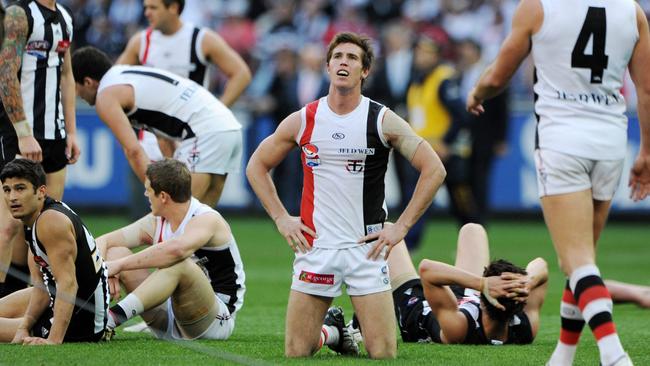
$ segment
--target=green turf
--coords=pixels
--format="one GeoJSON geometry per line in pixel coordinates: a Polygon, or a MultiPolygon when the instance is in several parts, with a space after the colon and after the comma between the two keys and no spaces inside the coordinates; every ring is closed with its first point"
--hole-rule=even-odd
{"type": "MultiPolygon", "coordinates": [[[[117,338],[107,344],[64,345],[59,347],[30,347],[10,345],[0,346],[0,364],[69,365],[229,364],[233,363],[256,364],[354,364],[368,361],[364,359],[339,357],[324,349],[312,359],[289,360],[283,359],[283,340],[284,316],[290,281],[292,254],[269,220],[232,218],[230,222],[237,239],[244,262],[247,276],[247,290],[244,307],[237,317],[237,326],[230,340],[223,342],[210,341],[171,343],[154,340],[145,334],[118,333],[117,338]]],[[[465,365],[542,365],[551,353],[559,331],[559,299],[564,280],[559,273],[546,229],[541,222],[508,222],[493,222],[489,230],[493,258],[507,258],[521,265],[536,256],[543,256],[549,263],[551,272],[549,294],[542,312],[540,331],[534,344],[530,346],[480,347],[409,344],[399,343],[398,360],[385,363],[404,364],[465,365]]],[[[650,270],[647,265],[650,254],[647,225],[635,225],[610,223],[601,240],[599,255],[600,268],[607,278],[650,284],[650,270]]],[[[646,341],[650,336],[650,310],[642,310],[630,305],[616,305],[614,316],[623,343],[636,365],[650,365],[650,355],[646,341]]],[[[452,262],[455,249],[456,226],[448,221],[431,223],[427,229],[424,244],[414,255],[414,261],[427,257],[452,262]]],[[[576,359],[576,365],[598,365],[597,348],[590,333],[585,331],[576,359]]],[[[85,216],[85,221],[94,233],[98,235],[126,222],[121,218],[85,216]]],[[[352,313],[349,300],[341,297],[334,302],[342,305],[348,315],[352,313]]]]}

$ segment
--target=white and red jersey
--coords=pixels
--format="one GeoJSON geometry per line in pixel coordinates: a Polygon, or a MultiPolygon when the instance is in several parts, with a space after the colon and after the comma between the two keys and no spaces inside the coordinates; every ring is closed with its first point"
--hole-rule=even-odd
{"type": "Polygon", "coordinates": [[[624,158],[627,138],[627,119],[624,113],[626,106],[621,90],[627,66],[639,37],[636,19],[636,8],[633,0],[541,0],[544,16],[542,27],[532,38],[532,55],[535,66],[535,111],[538,119],[536,147],[596,160],[615,160],[624,158]]]}
{"type": "Polygon", "coordinates": [[[342,249],[357,246],[358,239],[367,234],[381,230],[388,214],[385,202],[385,184],[384,180],[391,148],[382,133],[382,121],[387,108],[365,97],[361,98],[360,104],[350,113],[343,115],[335,114],[327,104],[326,96],[303,107],[300,112],[301,120],[301,127],[296,139],[301,151],[304,177],[301,208],[301,218],[304,224],[316,231],[317,238],[306,235],[307,239],[314,247],[342,249]]]}
{"type": "MultiPolygon", "coordinates": [[[[201,268],[208,279],[215,293],[227,306],[232,315],[243,306],[245,290],[245,275],[242,260],[235,240],[232,236],[230,241],[226,244],[218,247],[202,247],[196,250],[192,256],[195,263],[201,268]]],[[[162,217],[156,217],[154,237],[154,245],[182,235],[188,223],[193,217],[212,212],[217,213],[214,209],[192,198],[189,208],[183,220],[174,232],[170,223],[162,217]]]]}

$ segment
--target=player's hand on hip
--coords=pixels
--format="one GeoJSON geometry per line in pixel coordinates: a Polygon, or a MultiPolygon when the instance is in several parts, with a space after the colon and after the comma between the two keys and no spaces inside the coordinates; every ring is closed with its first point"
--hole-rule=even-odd
{"type": "Polygon", "coordinates": [[[80,149],[78,145],[77,139],[75,134],[68,134],[66,138],[66,146],[65,153],[68,160],[68,164],[73,164],[77,162],[79,157],[81,153],[80,149]]]}
{"type": "Polygon", "coordinates": [[[650,154],[643,154],[640,152],[633,165],[630,172],[630,176],[628,184],[630,188],[630,198],[636,202],[645,199],[650,193],[650,154]]]}
{"type": "Polygon", "coordinates": [[[37,162],[42,162],[42,150],[39,144],[36,139],[32,136],[24,136],[18,138],[19,151],[22,158],[28,159],[37,162]]]}
{"type": "Polygon", "coordinates": [[[377,260],[380,256],[385,247],[384,259],[387,259],[393,247],[405,238],[408,230],[404,225],[398,223],[394,224],[386,222],[383,229],[377,232],[369,234],[359,239],[357,243],[364,244],[376,240],[375,244],[367,256],[368,259],[377,260]]]}
{"type": "Polygon", "coordinates": [[[311,246],[304,234],[309,234],[312,238],[316,238],[316,232],[310,228],[301,221],[300,217],[286,215],[276,219],[276,226],[281,234],[286,240],[290,248],[296,253],[300,252],[302,253],[306,253],[311,250],[311,246]]]}
{"type": "Polygon", "coordinates": [[[484,107],[482,106],[483,100],[476,97],[474,93],[474,88],[468,95],[466,102],[466,110],[472,114],[477,116],[483,113],[484,113],[484,107]]]}

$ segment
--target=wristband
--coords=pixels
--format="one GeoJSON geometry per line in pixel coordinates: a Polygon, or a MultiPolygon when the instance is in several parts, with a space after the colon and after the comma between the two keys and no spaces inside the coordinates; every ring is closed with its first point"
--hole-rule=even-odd
{"type": "Polygon", "coordinates": [[[483,277],[481,279],[481,292],[488,301],[491,304],[497,308],[500,304],[497,299],[493,298],[489,293],[489,288],[487,278],[483,277]]]}
{"type": "Polygon", "coordinates": [[[13,124],[16,134],[18,138],[30,136],[34,135],[32,129],[27,120],[23,120],[13,124]]]}

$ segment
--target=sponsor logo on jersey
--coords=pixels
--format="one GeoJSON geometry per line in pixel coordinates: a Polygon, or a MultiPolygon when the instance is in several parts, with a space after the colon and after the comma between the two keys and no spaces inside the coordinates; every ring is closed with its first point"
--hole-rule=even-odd
{"type": "Polygon", "coordinates": [[[28,42],[25,48],[26,53],[39,59],[43,59],[47,58],[47,52],[51,49],[51,45],[48,41],[44,40],[37,40],[28,42]]]}
{"type": "Polygon", "coordinates": [[[408,307],[412,306],[417,303],[418,299],[418,297],[414,297],[416,296],[412,297],[408,300],[407,305],[408,307]]]}
{"type": "Polygon", "coordinates": [[[382,230],[383,226],[383,224],[381,223],[377,223],[379,224],[366,225],[366,230],[367,234],[370,234],[378,232],[382,230]]]}
{"type": "Polygon", "coordinates": [[[388,272],[388,268],[385,264],[385,266],[382,266],[381,269],[381,273],[383,274],[387,274],[388,272]]]}
{"type": "Polygon", "coordinates": [[[346,170],[351,173],[353,174],[357,174],[363,172],[364,168],[364,165],[363,160],[348,160],[346,166],[346,170]]]}
{"type": "Polygon", "coordinates": [[[345,134],[338,132],[332,134],[332,138],[335,140],[341,140],[345,138],[345,134]]]}
{"type": "Polygon", "coordinates": [[[69,48],[71,43],[70,40],[62,40],[58,42],[56,50],[57,53],[62,53],[66,52],[69,48]]]}
{"type": "Polygon", "coordinates": [[[302,150],[306,157],[307,158],[317,158],[319,150],[317,146],[313,144],[309,143],[302,145],[302,150]]]}
{"type": "Polygon", "coordinates": [[[375,148],[339,148],[338,150],[338,154],[350,154],[369,155],[374,155],[375,153],[375,148]]]}
{"type": "Polygon", "coordinates": [[[309,272],[302,270],[299,276],[299,280],[308,283],[316,284],[333,285],[334,283],[334,274],[321,274],[309,272]]]}
{"type": "Polygon", "coordinates": [[[35,262],[42,267],[46,268],[48,265],[46,261],[41,256],[35,255],[34,254],[34,258],[33,256],[35,262]]]}

